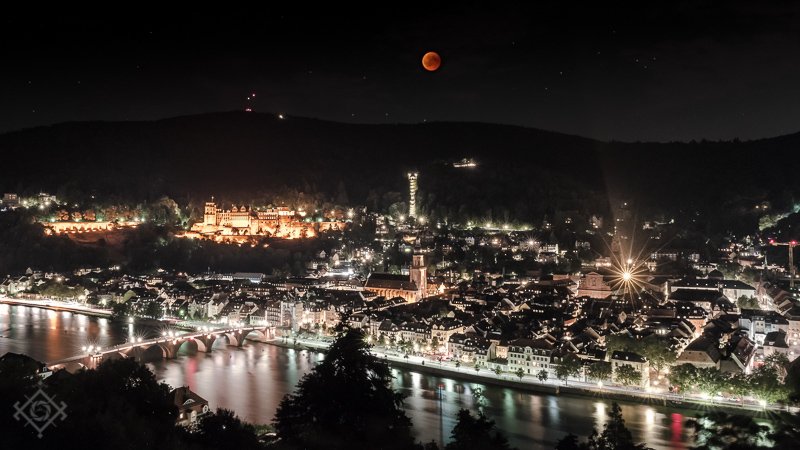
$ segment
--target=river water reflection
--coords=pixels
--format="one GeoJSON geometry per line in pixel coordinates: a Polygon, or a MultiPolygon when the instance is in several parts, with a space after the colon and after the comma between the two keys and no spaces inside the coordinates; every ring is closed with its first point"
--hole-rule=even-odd
{"type": "MultiPolygon", "coordinates": [[[[512,444],[521,449],[553,448],[556,441],[569,432],[582,436],[589,435],[593,426],[602,427],[612,402],[602,399],[538,394],[426,374],[412,370],[394,369],[394,388],[406,394],[406,409],[414,424],[418,439],[425,441],[447,439],[455,423],[455,416],[460,408],[477,409],[475,389],[482,388],[483,410],[507,435],[512,444]]],[[[147,363],[159,379],[173,386],[187,385],[207,399],[213,408],[220,407],[231,409],[247,421],[269,424],[279,402],[323,356],[317,352],[283,348],[249,341],[243,348],[226,347],[223,340],[217,340],[211,354],[189,354],[184,350],[177,359],[147,363]]],[[[10,351],[27,354],[39,360],[52,361],[79,353],[80,347],[89,343],[106,346],[122,343],[134,336],[153,336],[159,331],[151,327],[124,324],[105,319],[28,307],[0,305],[0,354],[10,351]]],[[[661,406],[623,403],[622,409],[625,420],[635,439],[657,449],[686,448],[688,436],[683,424],[688,417],[686,411],[672,410],[661,406]]]]}

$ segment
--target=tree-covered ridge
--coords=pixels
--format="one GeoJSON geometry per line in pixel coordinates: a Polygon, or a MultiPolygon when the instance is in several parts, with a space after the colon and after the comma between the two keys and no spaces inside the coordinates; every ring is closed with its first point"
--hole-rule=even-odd
{"type": "Polygon", "coordinates": [[[376,209],[389,207],[405,197],[406,188],[405,171],[414,168],[420,170],[420,204],[430,216],[537,222],[544,216],[572,210],[584,215],[610,211],[610,200],[621,196],[663,212],[693,214],[698,227],[756,229],[763,211],[754,211],[755,202],[767,201],[771,206],[770,214],[791,209],[798,186],[795,158],[784,158],[781,164],[768,163],[771,156],[791,154],[798,145],[799,135],[745,142],[635,143],[606,142],[522,127],[476,123],[430,123],[411,125],[354,125],[299,118],[278,119],[270,114],[232,112],[175,118],[149,122],[90,122],[59,124],[0,135],[0,151],[15,158],[0,169],[3,192],[46,191],[65,197],[94,193],[117,196],[128,201],[155,200],[166,194],[180,202],[201,201],[213,195],[247,199],[266,192],[283,199],[344,199],[376,209]],[[475,159],[479,166],[467,170],[454,168],[451,163],[467,156],[475,159]]]}

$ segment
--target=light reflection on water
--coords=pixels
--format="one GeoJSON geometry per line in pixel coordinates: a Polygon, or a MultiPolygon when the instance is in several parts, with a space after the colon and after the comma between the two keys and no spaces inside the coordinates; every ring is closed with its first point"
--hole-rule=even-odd
{"type": "MultiPolygon", "coordinates": [[[[425,441],[446,439],[453,427],[458,409],[465,408],[476,411],[475,387],[483,390],[483,410],[506,433],[512,444],[522,449],[539,448],[553,449],[556,441],[569,432],[582,436],[588,435],[594,426],[602,427],[611,402],[607,400],[538,394],[431,375],[409,370],[393,369],[393,387],[407,395],[405,406],[420,440],[425,441]]],[[[280,401],[324,355],[306,350],[296,350],[249,342],[241,349],[227,346],[224,339],[217,339],[211,353],[196,353],[196,348],[183,346],[178,359],[148,363],[159,379],[173,386],[187,385],[210,401],[212,408],[221,407],[232,409],[247,421],[269,424],[280,401]]],[[[93,342],[104,347],[124,342],[136,336],[152,336],[158,330],[65,312],[59,313],[42,309],[0,304],[0,355],[10,351],[28,354],[39,360],[52,361],[78,354],[82,345],[93,342]]],[[[672,410],[655,405],[622,404],[622,413],[635,439],[657,449],[686,448],[685,411],[672,410]]]]}

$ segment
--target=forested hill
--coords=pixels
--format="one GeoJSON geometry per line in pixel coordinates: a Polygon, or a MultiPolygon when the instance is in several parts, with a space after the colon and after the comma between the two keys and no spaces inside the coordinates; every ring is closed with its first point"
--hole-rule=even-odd
{"type": "Polygon", "coordinates": [[[530,128],[480,123],[438,123],[373,125],[340,123],[293,117],[281,119],[272,114],[229,112],[138,122],[72,122],[0,134],[0,186],[5,191],[33,190],[94,192],[138,199],[168,194],[176,197],[233,196],[256,191],[266,192],[284,187],[334,196],[345,188],[351,202],[360,203],[392,191],[403,192],[405,171],[419,169],[423,203],[448,213],[479,214],[500,209],[530,218],[556,210],[607,209],[609,195],[633,199],[640,203],[670,209],[702,206],[732,210],[766,198],[781,205],[790,202],[800,183],[797,175],[800,134],[747,142],[652,143],[611,143],[530,128]],[[480,164],[476,169],[454,169],[449,163],[470,156],[480,164]]]}

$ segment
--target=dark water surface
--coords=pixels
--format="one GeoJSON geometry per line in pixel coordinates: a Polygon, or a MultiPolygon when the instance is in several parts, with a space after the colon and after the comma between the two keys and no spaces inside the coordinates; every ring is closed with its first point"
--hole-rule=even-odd
{"type": "MultiPolygon", "coordinates": [[[[394,388],[407,395],[406,410],[412,420],[419,439],[425,441],[447,439],[454,424],[457,411],[461,408],[476,409],[475,388],[482,388],[484,411],[507,435],[513,445],[523,449],[553,448],[556,441],[569,432],[582,436],[589,435],[593,426],[601,427],[612,402],[603,399],[534,394],[518,390],[426,374],[406,369],[394,369],[394,388]]],[[[148,364],[159,379],[173,386],[187,385],[207,399],[213,408],[220,407],[231,409],[247,421],[269,424],[282,397],[293,390],[298,381],[323,355],[309,350],[296,350],[248,341],[243,348],[226,347],[223,340],[218,340],[212,353],[189,354],[183,351],[177,359],[156,361],[148,364]]],[[[152,326],[133,325],[71,313],[19,306],[0,305],[0,355],[9,352],[23,353],[44,361],[52,361],[78,354],[81,347],[89,344],[107,346],[121,343],[135,336],[154,336],[160,331],[152,326]]],[[[683,424],[692,412],[674,410],[656,405],[623,404],[622,409],[625,420],[635,439],[657,449],[686,448],[688,436],[683,424]]]]}

